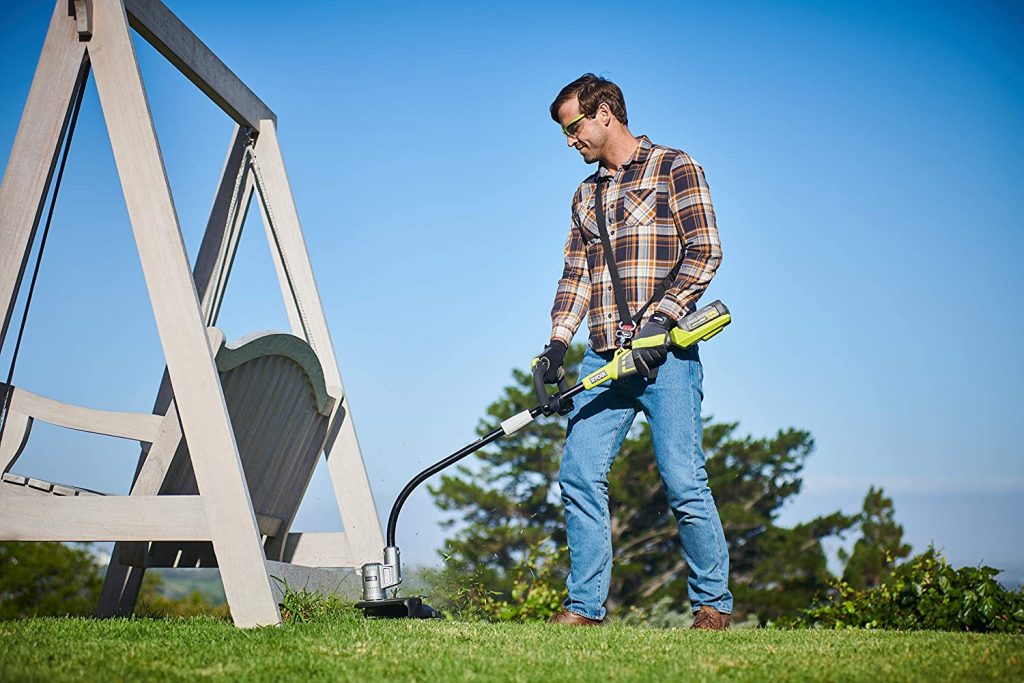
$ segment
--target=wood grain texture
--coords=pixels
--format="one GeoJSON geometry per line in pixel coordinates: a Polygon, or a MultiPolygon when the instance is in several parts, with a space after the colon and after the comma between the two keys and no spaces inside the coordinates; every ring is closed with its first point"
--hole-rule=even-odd
{"type": "MultiPolygon", "coordinates": [[[[278,558],[286,534],[302,500],[327,435],[329,411],[320,406],[315,384],[322,381],[314,356],[305,341],[289,334],[266,333],[248,337],[245,343],[220,345],[216,359],[254,511],[257,517],[279,520],[275,528],[261,526],[261,533],[268,538],[264,547],[268,557],[278,558]]],[[[161,480],[159,493],[163,495],[193,494],[199,490],[193,469],[188,444],[183,440],[161,480]]],[[[154,548],[151,555],[168,556],[166,549],[154,548]]],[[[147,474],[148,482],[156,478],[147,474]]]]}
{"type": "Polygon", "coordinates": [[[199,497],[85,496],[20,496],[0,495],[0,538],[16,541],[71,541],[92,542],[122,540],[209,540],[211,535],[203,504],[199,497]]]}
{"type": "MultiPolygon", "coordinates": [[[[61,484],[6,473],[0,482],[0,536],[23,540],[121,540],[125,550],[163,545],[181,567],[218,563],[233,616],[239,627],[280,623],[259,536],[266,536],[266,558],[279,559],[289,554],[352,567],[378,557],[383,540],[330,337],[277,140],[274,114],[159,0],[105,0],[77,1],[77,27],[66,0],[58,1],[0,194],[0,301],[5,304],[2,334],[6,334],[63,130],[67,124],[72,92],[88,58],[91,62],[167,366],[152,416],[75,407],[19,390],[14,415],[15,446],[0,453],[8,468],[19,454],[34,416],[57,425],[146,441],[130,497],[106,497],[61,484]],[[129,23],[237,122],[193,277],[188,261],[129,30],[129,23]],[[239,213],[230,221],[231,197],[248,139],[247,126],[258,131],[257,148],[265,175],[264,222],[293,331],[305,338],[313,349],[296,353],[258,353],[229,359],[218,374],[213,352],[224,342],[222,337],[209,348],[204,321],[216,318],[253,188],[253,173],[243,178],[239,213]],[[324,451],[347,532],[299,537],[288,532],[320,453],[324,451]],[[176,462],[184,451],[192,486],[174,486],[176,462]]],[[[133,602],[143,575],[112,561],[108,579],[113,609],[122,611],[133,602]]]]}
{"type": "MultiPolygon", "coordinates": [[[[248,335],[234,342],[224,344],[217,352],[215,359],[218,370],[222,376],[236,368],[255,359],[279,356],[295,364],[314,394],[316,410],[326,417],[332,414],[335,400],[329,394],[325,383],[323,370],[318,358],[309,345],[302,339],[290,334],[270,332],[261,332],[248,335]]],[[[281,367],[290,367],[286,364],[281,367]]]]}

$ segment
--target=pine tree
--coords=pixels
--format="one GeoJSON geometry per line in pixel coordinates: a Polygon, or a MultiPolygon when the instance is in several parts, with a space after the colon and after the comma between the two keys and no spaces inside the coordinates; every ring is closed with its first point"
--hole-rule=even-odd
{"type": "Polygon", "coordinates": [[[912,546],[903,542],[903,528],[894,520],[894,507],[892,499],[885,496],[881,488],[871,487],[865,497],[862,510],[858,518],[862,536],[856,541],[851,555],[841,550],[840,557],[846,561],[843,579],[854,588],[869,589],[878,586],[893,569],[897,560],[909,557],[912,546]]]}

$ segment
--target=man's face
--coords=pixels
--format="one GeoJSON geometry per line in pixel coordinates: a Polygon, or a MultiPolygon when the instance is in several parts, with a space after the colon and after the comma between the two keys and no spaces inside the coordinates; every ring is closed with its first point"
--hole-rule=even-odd
{"type": "MultiPolygon", "coordinates": [[[[593,163],[601,159],[607,130],[594,118],[584,117],[568,127],[567,145],[578,150],[587,164],[593,163]]],[[[559,123],[564,127],[578,117],[581,113],[578,99],[574,97],[562,104],[558,111],[559,123]]]]}

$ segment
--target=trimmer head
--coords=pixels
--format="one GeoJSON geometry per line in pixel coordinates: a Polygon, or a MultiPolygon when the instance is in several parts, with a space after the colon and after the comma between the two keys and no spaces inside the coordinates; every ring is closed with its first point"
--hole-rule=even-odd
{"type": "Polygon", "coordinates": [[[380,600],[364,600],[357,603],[356,607],[363,610],[366,617],[371,618],[405,618],[428,619],[443,619],[442,615],[434,608],[423,603],[421,597],[406,597],[402,598],[388,598],[380,600]]]}
{"type": "Polygon", "coordinates": [[[362,578],[362,600],[355,605],[362,610],[367,618],[412,618],[427,619],[444,617],[435,609],[423,603],[420,596],[387,598],[386,590],[398,586],[402,580],[400,552],[396,546],[390,545],[384,548],[384,563],[368,563],[363,565],[360,571],[362,578]]]}

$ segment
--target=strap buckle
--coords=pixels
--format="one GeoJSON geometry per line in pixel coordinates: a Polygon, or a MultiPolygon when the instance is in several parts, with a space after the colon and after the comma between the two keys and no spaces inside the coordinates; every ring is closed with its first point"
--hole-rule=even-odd
{"type": "Polygon", "coordinates": [[[626,323],[620,322],[615,332],[617,348],[627,348],[629,347],[634,336],[635,325],[631,322],[626,323]]]}

